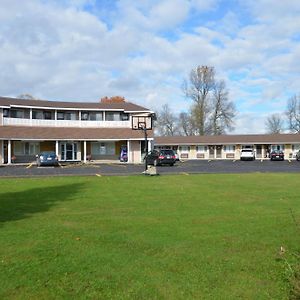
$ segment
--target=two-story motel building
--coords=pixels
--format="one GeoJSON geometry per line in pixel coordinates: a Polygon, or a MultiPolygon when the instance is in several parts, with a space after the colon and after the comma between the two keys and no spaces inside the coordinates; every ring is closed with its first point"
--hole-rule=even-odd
{"type": "MultiPolygon", "coordinates": [[[[128,153],[128,163],[134,163],[142,162],[143,149],[145,149],[143,130],[132,130],[132,116],[151,116],[153,112],[143,107],[129,102],[109,103],[65,102],[21,99],[4,97],[0,97],[0,163],[7,164],[14,162],[29,162],[34,161],[37,154],[43,151],[55,151],[60,161],[87,161],[87,159],[98,160],[119,160],[121,148],[126,146],[128,153]]],[[[149,145],[153,140],[153,132],[149,129],[148,134],[149,145]]]]}

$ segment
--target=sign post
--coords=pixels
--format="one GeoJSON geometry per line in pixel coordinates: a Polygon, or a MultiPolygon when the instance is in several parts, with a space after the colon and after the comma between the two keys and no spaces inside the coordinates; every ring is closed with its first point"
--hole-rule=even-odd
{"type": "Polygon", "coordinates": [[[144,134],[145,144],[145,174],[146,174],[148,167],[148,150],[149,152],[148,145],[148,135],[147,130],[151,130],[152,128],[152,116],[132,116],[132,129],[135,130],[143,130],[144,134]]]}

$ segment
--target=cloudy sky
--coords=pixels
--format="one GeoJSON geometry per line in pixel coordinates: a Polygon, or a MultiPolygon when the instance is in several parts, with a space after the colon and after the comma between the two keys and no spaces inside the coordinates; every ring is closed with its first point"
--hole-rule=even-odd
{"type": "Polygon", "coordinates": [[[294,0],[149,0],[25,0],[0,0],[0,95],[13,97],[27,92],[40,99],[68,101],[96,101],[102,97],[120,95],[133,102],[157,110],[167,102],[176,113],[187,110],[191,102],[185,98],[181,89],[182,83],[192,69],[199,65],[215,66],[218,78],[226,81],[231,100],[235,103],[238,111],[235,133],[265,133],[264,119],[271,113],[281,113],[285,110],[287,99],[300,91],[300,0],[294,0]]]}

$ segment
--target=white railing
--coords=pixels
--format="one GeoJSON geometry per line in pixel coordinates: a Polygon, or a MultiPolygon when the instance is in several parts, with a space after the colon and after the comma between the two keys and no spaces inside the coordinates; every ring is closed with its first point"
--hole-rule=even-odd
{"type": "Polygon", "coordinates": [[[131,128],[131,121],[91,121],[69,120],[51,120],[31,119],[13,118],[9,118],[5,117],[3,120],[3,125],[25,126],[44,127],[74,127],[93,128],[97,127],[108,128],[131,128]]]}

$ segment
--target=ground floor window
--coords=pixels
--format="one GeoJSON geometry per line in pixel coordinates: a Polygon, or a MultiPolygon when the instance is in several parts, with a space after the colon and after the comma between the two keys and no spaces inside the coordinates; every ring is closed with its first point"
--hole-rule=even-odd
{"type": "Polygon", "coordinates": [[[292,147],[292,151],[294,152],[298,152],[300,149],[300,144],[293,144],[292,147]]]}
{"type": "Polygon", "coordinates": [[[224,152],[232,152],[230,153],[235,152],[235,146],[233,145],[224,145],[223,150],[224,148],[224,152]]]}
{"type": "Polygon", "coordinates": [[[188,146],[180,146],[179,149],[181,152],[182,153],[188,153],[190,151],[190,147],[188,146]]]}
{"type": "Polygon", "coordinates": [[[207,146],[196,146],[196,149],[197,153],[202,153],[207,152],[207,146]]]}
{"type": "Polygon", "coordinates": [[[14,151],[13,151],[15,155],[34,155],[38,154],[40,150],[40,146],[39,143],[33,142],[26,142],[16,141],[13,143],[14,149],[13,147],[14,151]]]}
{"type": "Polygon", "coordinates": [[[92,145],[91,149],[92,151],[92,155],[115,155],[115,143],[113,142],[93,142],[92,145]]]}
{"type": "Polygon", "coordinates": [[[283,145],[277,144],[279,145],[271,145],[271,151],[279,150],[280,151],[284,151],[284,145],[283,145]]]}

